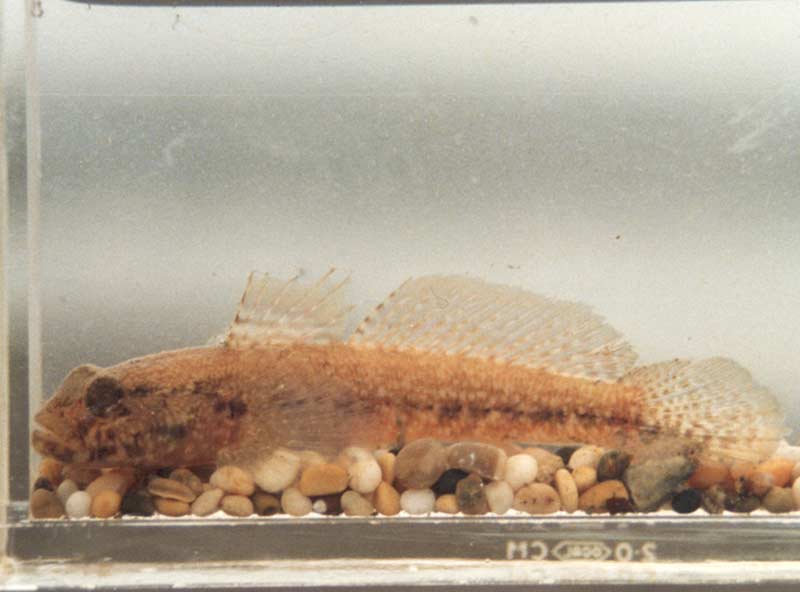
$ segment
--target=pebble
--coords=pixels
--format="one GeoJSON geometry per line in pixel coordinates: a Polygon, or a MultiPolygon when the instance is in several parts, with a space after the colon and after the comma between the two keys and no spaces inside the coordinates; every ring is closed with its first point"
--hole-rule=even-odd
{"type": "Polygon", "coordinates": [[[526,512],[532,514],[548,514],[556,512],[561,508],[560,497],[554,488],[546,484],[540,483],[534,483],[522,487],[516,492],[512,507],[517,510],[526,512]]]}
{"type": "Polygon", "coordinates": [[[796,507],[800,510],[800,477],[795,479],[791,488],[796,507]]]}
{"type": "Polygon", "coordinates": [[[565,466],[569,462],[570,458],[574,452],[580,448],[580,446],[576,446],[565,446],[560,448],[555,451],[555,454],[561,458],[562,462],[565,466]]]}
{"type": "Polygon", "coordinates": [[[577,486],[570,472],[566,469],[559,469],[555,475],[555,480],[556,488],[560,498],[562,507],[566,512],[573,512],[577,510],[579,497],[577,486]]]}
{"type": "Polygon", "coordinates": [[[316,513],[328,515],[338,515],[342,513],[341,496],[338,494],[332,494],[317,498],[312,501],[312,510],[316,513]]]}
{"type": "Polygon", "coordinates": [[[46,458],[40,462],[38,472],[39,476],[43,477],[49,481],[53,486],[57,486],[62,482],[63,465],[54,459],[46,458]]]}
{"type": "Polygon", "coordinates": [[[312,511],[312,501],[298,489],[294,487],[290,487],[283,492],[281,496],[281,505],[283,509],[287,514],[295,516],[304,516],[312,511]]]}
{"type": "Polygon", "coordinates": [[[155,507],[158,512],[164,515],[174,517],[178,517],[186,515],[190,512],[190,505],[186,502],[172,499],[162,498],[154,498],[155,507]]]}
{"type": "Polygon", "coordinates": [[[755,471],[756,467],[754,463],[743,461],[736,461],[731,465],[730,470],[731,477],[734,482],[734,488],[738,491],[745,489],[755,471]]]}
{"type": "Polygon", "coordinates": [[[750,513],[760,508],[761,504],[761,500],[757,497],[752,495],[741,495],[731,498],[727,498],[725,504],[725,509],[726,509],[732,512],[741,513],[750,513]]]}
{"type": "Polygon", "coordinates": [[[689,514],[699,509],[702,503],[703,495],[699,489],[689,488],[675,494],[671,501],[671,506],[674,511],[681,514],[689,514]]]}
{"type": "Polygon", "coordinates": [[[792,472],[792,482],[796,481],[800,476],[800,462],[799,462],[794,465],[792,472]]]}
{"type": "Polygon", "coordinates": [[[123,498],[121,503],[120,510],[123,514],[145,516],[152,516],[155,512],[155,504],[152,496],[144,489],[128,492],[123,498]]]}
{"type": "Polygon", "coordinates": [[[598,483],[580,495],[578,505],[579,509],[587,512],[598,513],[602,513],[610,511],[608,504],[609,500],[614,499],[628,500],[629,496],[624,484],[618,480],[610,480],[598,483]]]}
{"type": "Polygon", "coordinates": [[[703,461],[695,470],[688,480],[688,486],[697,489],[706,489],[716,484],[721,484],[730,479],[730,468],[725,464],[718,461],[703,461]]]}
{"type": "Polygon", "coordinates": [[[595,446],[583,446],[574,451],[570,458],[569,457],[568,467],[573,470],[583,466],[589,466],[597,468],[600,459],[604,453],[602,448],[595,446]]]}
{"type": "Polygon", "coordinates": [[[632,457],[628,454],[619,450],[609,450],[602,455],[599,460],[596,469],[598,481],[605,481],[620,478],[629,465],[632,457]]]}
{"type": "Polygon", "coordinates": [[[346,470],[335,464],[323,463],[309,466],[302,473],[298,486],[299,492],[306,496],[319,496],[343,492],[347,487],[349,478],[346,470]]]}
{"type": "Polygon", "coordinates": [[[55,488],[53,484],[45,477],[40,476],[36,480],[33,485],[33,489],[45,489],[49,491],[54,492],[55,488]]]}
{"type": "Polygon", "coordinates": [[[366,461],[374,458],[371,452],[364,448],[353,446],[343,449],[334,462],[346,470],[352,465],[358,462],[366,461]]]}
{"type": "Polygon", "coordinates": [[[510,456],[506,462],[504,479],[511,487],[515,491],[523,486],[533,482],[537,476],[538,464],[535,458],[528,454],[521,453],[510,456]]]}
{"type": "Polygon", "coordinates": [[[159,477],[151,479],[147,487],[148,492],[155,496],[168,499],[172,499],[188,503],[192,502],[196,499],[197,495],[190,487],[176,480],[159,477]]]}
{"type": "Polygon", "coordinates": [[[552,482],[556,471],[561,468],[565,468],[565,464],[561,457],[546,450],[541,448],[527,448],[522,453],[532,456],[537,462],[537,473],[535,479],[536,482],[548,483],[552,482]]]}
{"type": "Polygon", "coordinates": [[[762,501],[764,508],[771,513],[783,513],[790,512],[796,509],[792,488],[774,487],[766,494],[762,501]]]}
{"type": "Polygon", "coordinates": [[[388,516],[393,516],[399,513],[401,508],[400,503],[400,495],[395,488],[386,481],[382,481],[375,490],[374,499],[374,504],[378,513],[388,516]]]}
{"type": "Polygon", "coordinates": [[[424,488],[422,489],[408,489],[401,494],[400,499],[400,504],[402,509],[410,514],[415,515],[427,514],[433,511],[435,503],[435,495],[431,489],[424,488]]]}
{"type": "Polygon", "coordinates": [[[382,480],[387,483],[392,484],[395,479],[395,470],[396,456],[388,451],[383,450],[376,452],[375,456],[382,472],[382,480]]]}
{"type": "Polygon", "coordinates": [[[341,506],[345,515],[350,516],[371,516],[375,511],[373,504],[366,499],[359,493],[355,491],[349,490],[343,493],[341,497],[341,506]]]}
{"type": "Polygon", "coordinates": [[[71,519],[79,519],[88,517],[90,514],[92,499],[90,495],[84,491],[74,491],[66,501],[65,507],[66,513],[71,519]]]}
{"type": "Polygon", "coordinates": [[[100,471],[94,468],[82,467],[78,465],[64,467],[64,477],[73,481],[77,484],[79,488],[84,488],[101,475],[100,471]]]}
{"type": "Polygon", "coordinates": [[[747,492],[751,493],[759,497],[763,497],[771,489],[775,486],[775,480],[773,474],[767,472],[753,471],[745,481],[744,488],[747,492]]]}
{"type": "Polygon", "coordinates": [[[116,491],[121,497],[132,484],[134,480],[133,474],[126,472],[110,472],[101,475],[91,482],[85,489],[93,498],[101,492],[107,490],[116,491]]]}
{"type": "Polygon", "coordinates": [[[484,490],[482,479],[477,473],[474,473],[458,482],[455,493],[460,510],[465,514],[472,515],[484,514],[488,512],[489,508],[484,490]]]}
{"type": "Polygon", "coordinates": [[[483,489],[489,509],[493,513],[501,515],[507,513],[513,505],[514,497],[514,491],[511,485],[505,481],[493,481],[485,486],[483,489]]]}
{"type": "Polygon", "coordinates": [[[663,502],[669,498],[678,485],[687,479],[694,470],[694,464],[681,454],[661,459],[652,459],[636,464],[632,464],[624,473],[623,480],[629,491],[633,503],[639,511],[646,512],[656,510],[663,502]]]}
{"type": "Polygon", "coordinates": [[[104,490],[94,495],[91,501],[91,515],[98,518],[109,518],[115,516],[120,509],[122,498],[118,492],[113,490],[104,490]]]}
{"type": "Polygon", "coordinates": [[[794,446],[790,445],[784,440],[782,440],[774,454],[777,457],[787,458],[795,463],[800,463],[800,446],[794,446]]]}
{"type": "Polygon", "coordinates": [[[75,492],[79,490],[79,489],[76,483],[70,479],[65,479],[61,483],[56,490],[56,494],[60,501],[65,504],[68,498],[75,492]]]}
{"type": "Polygon", "coordinates": [[[267,459],[253,465],[252,470],[254,481],[262,490],[272,493],[280,492],[294,483],[301,471],[301,460],[299,456],[291,451],[284,449],[278,449],[270,455],[267,459]]]}
{"type": "Polygon", "coordinates": [[[455,494],[445,494],[435,499],[434,510],[437,512],[452,514],[456,514],[459,512],[458,503],[455,494]]]}
{"type": "Polygon", "coordinates": [[[169,479],[176,481],[183,484],[193,491],[196,496],[204,492],[203,481],[193,472],[186,468],[179,468],[172,471],[169,476],[169,479]]]}
{"type": "Polygon", "coordinates": [[[703,491],[702,500],[702,507],[710,514],[720,514],[725,510],[727,497],[726,493],[722,486],[718,484],[716,484],[703,491]]]}
{"type": "Polygon", "coordinates": [[[432,486],[431,488],[437,496],[455,493],[458,482],[467,477],[470,474],[460,469],[447,469],[432,486]]]}
{"type": "Polygon", "coordinates": [[[219,488],[215,488],[204,492],[197,497],[192,503],[190,509],[192,514],[198,516],[207,516],[214,513],[219,509],[221,500],[222,500],[225,494],[223,490],[219,488]]]}
{"type": "Polygon", "coordinates": [[[248,472],[234,465],[228,465],[219,468],[211,475],[209,481],[212,486],[219,488],[228,493],[236,495],[251,496],[255,490],[255,485],[252,475],[248,472]]]}
{"type": "Polygon", "coordinates": [[[498,480],[503,478],[507,456],[503,450],[495,446],[478,442],[465,442],[451,445],[447,450],[447,459],[448,467],[460,469],[471,473],[475,473],[487,479],[498,480]]]}
{"type": "Polygon", "coordinates": [[[576,469],[572,472],[572,476],[577,488],[579,494],[582,493],[593,486],[597,483],[597,473],[595,467],[584,466],[576,469]]]}
{"type": "Polygon", "coordinates": [[[257,492],[252,498],[255,513],[261,516],[270,516],[279,513],[281,510],[280,500],[276,496],[267,493],[257,492]]]}
{"type": "Polygon", "coordinates": [[[402,448],[397,455],[395,466],[396,480],[405,487],[415,489],[424,489],[432,486],[447,469],[447,456],[445,448],[439,441],[429,438],[424,438],[410,443],[402,448]]]}
{"type": "Polygon", "coordinates": [[[775,457],[760,464],[756,467],[756,474],[763,473],[770,474],[773,478],[774,487],[784,488],[791,481],[794,464],[791,460],[785,458],[775,457]]]}
{"type": "Polygon", "coordinates": [[[301,472],[311,465],[320,464],[327,462],[327,460],[321,453],[311,450],[303,450],[296,454],[300,460],[300,470],[301,472]]]}
{"type": "Polygon", "coordinates": [[[254,507],[252,502],[249,497],[238,495],[226,495],[221,499],[220,507],[226,514],[238,517],[246,517],[252,515],[254,512],[254,507]]]}
{"type": "Polygon", "coordinates": [[[38,489],[32,492],[30,500],[30,512],[33,518],[42,519],[50,519],[59,518],[64,515],[64,509],[61,502],[55,493],[45,489],[38,489]]]}
{"type": "Polygon", "coordinates": [[[611,515],[634,512],[634,508],[629,499],[617,497],[611,497],[606,502],[606,509],[611,515]]]}
{"type": "Polygon", "coordinates": [[[360,460],[348,466],[349,484],[350,489],[356,492],[364,494],[374,492],[382,480],[382,471],[380,466],[375,458],[367,452],[368,456],[365,460],[360,460]]]}

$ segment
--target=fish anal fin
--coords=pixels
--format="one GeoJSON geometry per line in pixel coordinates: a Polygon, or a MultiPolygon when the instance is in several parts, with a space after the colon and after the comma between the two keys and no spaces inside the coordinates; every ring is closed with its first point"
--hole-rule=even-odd
{"type": "Polygon", "coordinates": [[[348,342],[354,346],[459,355],[540,369],[567,376],[610,381],[616,380],[634,365],[636,356],[632,349],[612,327],[585,305],[555,300],[519,289],[459,276],[427,276],[406,281],[369,315],[356,330],[348,342]]]}

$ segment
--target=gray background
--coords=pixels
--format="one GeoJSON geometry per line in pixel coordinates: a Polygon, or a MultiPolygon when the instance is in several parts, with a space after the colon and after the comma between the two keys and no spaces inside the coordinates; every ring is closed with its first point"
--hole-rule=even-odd
{"type": "Polygon", "coordinates": [[[294,8],[114,8],[47,0],[37,24],[42,136],[42,287],[44,392],[49,395],[70,368],[86,361],[106,366],[137,355],[205,342],[226,327],[250,269],[286,275],[302,268],[314,274],[336,264],[353,272],[352,300],[374,304],[407,276],[433,272],[462,273],[591,304],[630,339],[645,362],[674,357],[731,356],[746,366],[784,402],[795,425],[800,419],[800,297],[800,3],[772,2],[294,8]]]}

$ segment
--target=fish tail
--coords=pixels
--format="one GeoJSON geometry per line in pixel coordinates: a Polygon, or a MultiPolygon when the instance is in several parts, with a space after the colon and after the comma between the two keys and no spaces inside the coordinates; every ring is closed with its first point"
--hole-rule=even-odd
{"type": "Polygon", "coordinates": [[[700,443],[699,457],[725,461],[742,460],[757,462],[772,455],[786,431],[780,407],[768,390],[754,382],[749,372],[732,360],[717,357],[696,361],[674,360],[636,368],[621,378],[621,383],[637,387],[642,391],[643,407],[640,423],[641,431],[666,436],[675,436],[700,443]]]}

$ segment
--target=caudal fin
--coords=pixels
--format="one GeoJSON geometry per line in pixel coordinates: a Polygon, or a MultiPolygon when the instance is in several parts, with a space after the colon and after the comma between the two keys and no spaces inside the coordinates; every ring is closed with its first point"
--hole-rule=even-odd
{"type": "Polygon", "coordinates": [[[636,368],[622,378],[621,383],[639,387],[643,390],[644,406],[642,420],[644,429],[660,434],[678,436],[702,443],[702,456],[726,461],[735,460],[759,461],[772,454],[786,431],[783,424],[783,415],[777,402],[767,389],[754,383],[748,371],[730,359],[710,358],[698,361],[676,360],[636,368]]]}

